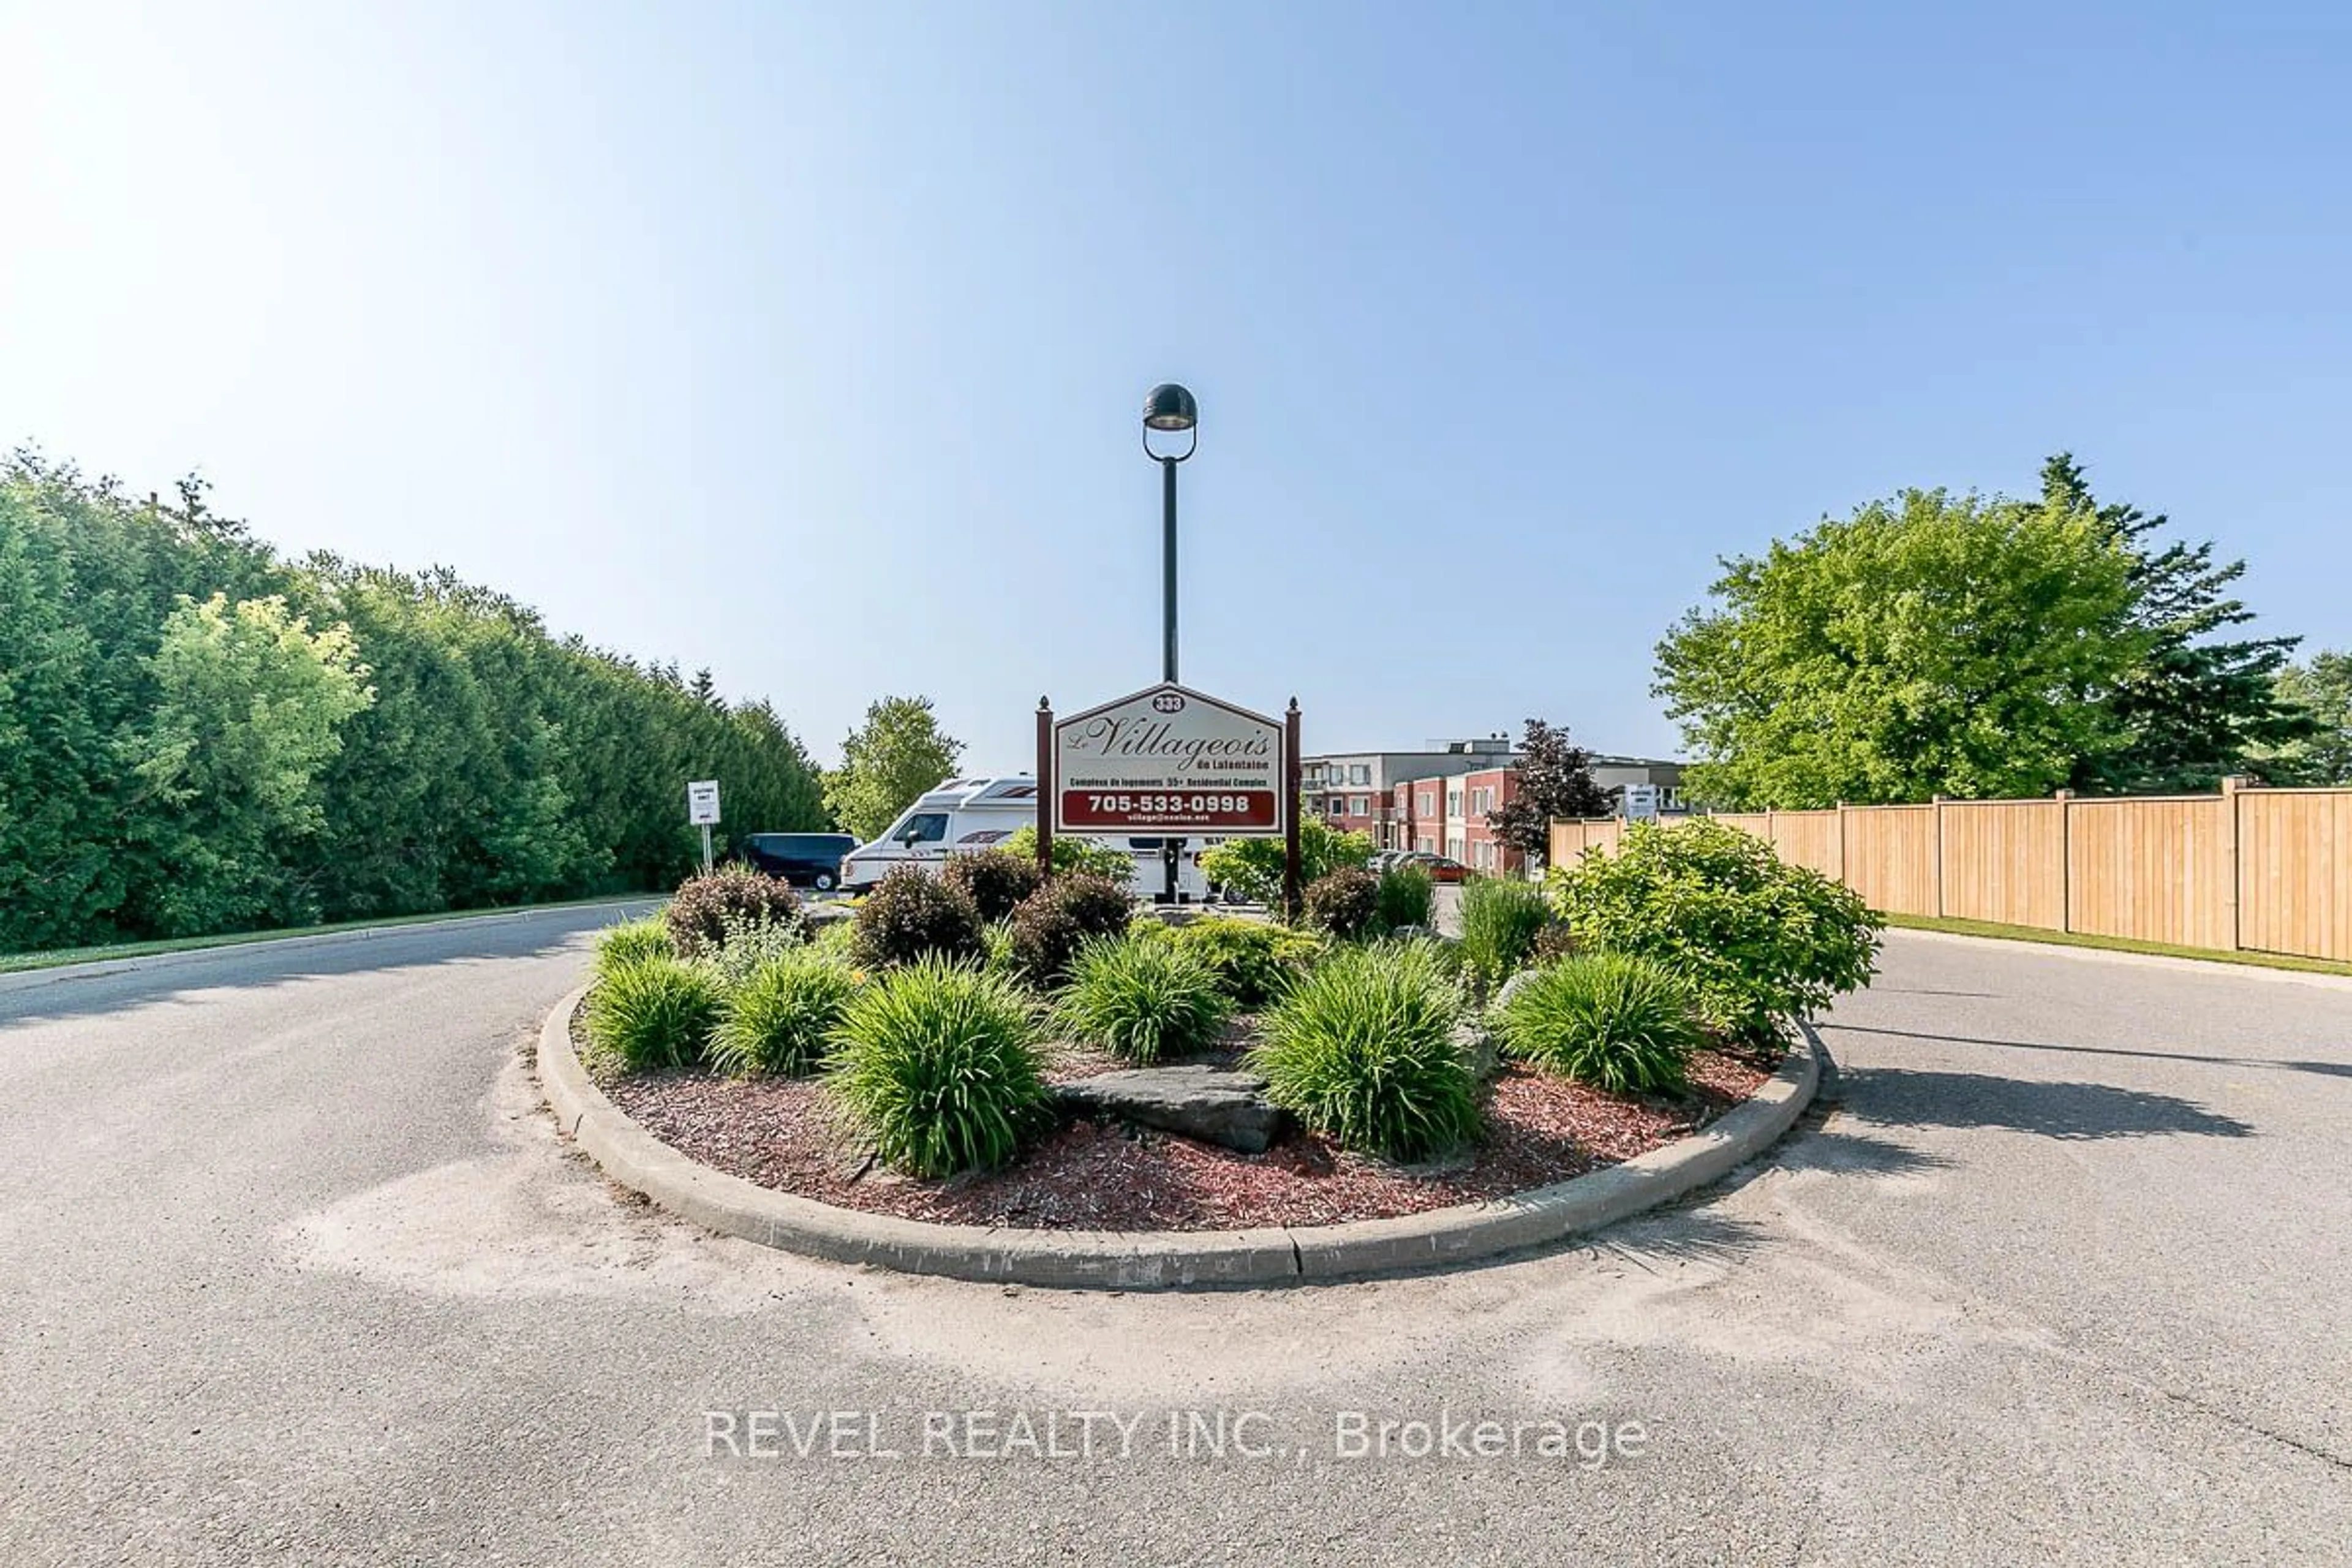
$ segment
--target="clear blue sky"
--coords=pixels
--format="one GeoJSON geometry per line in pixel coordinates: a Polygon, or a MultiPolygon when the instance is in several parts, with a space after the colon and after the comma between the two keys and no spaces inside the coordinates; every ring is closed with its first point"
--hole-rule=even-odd
{"type": "Polygon", "coordinates": [[[1201,453],[1183,471],[1185,677],[1269,710],[1297,694],[1313,749],[1402,744],[1550,716],[1598,748],[1657,752],[1675,741],[1648,690],[1653,642],[1732,553],[1907,484],[2029,490],[2046,452],[2072,447],[2102,493],[2158,509],[2253,563],[2245,590],[2269,626],[2351,644],[2352,17],[2342,6],[1611,5],[157,5],[0,1],[0,440],[28,439],[145,490],[195,468],[268,539],[407,566],[444,561],[605,646],[714,669],[728,692],[768,695],[822,757],[877,694],[927,692],[979,767],[1024,767],[1039,693],[1072,710],[1158,678],[1158,483],[1136,443],[1139,400],[1156,380],[1185,380],[1204,405],[1201,453]]]}

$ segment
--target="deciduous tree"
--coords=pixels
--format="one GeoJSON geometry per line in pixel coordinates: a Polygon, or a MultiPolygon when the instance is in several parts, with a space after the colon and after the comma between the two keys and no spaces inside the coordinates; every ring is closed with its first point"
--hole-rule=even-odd
{"type": "Polygon", "coordinates": [[[843,765],[824,776],[824,805],[842,827],[865,841],[877,837],[920,795],[952,776],[963,744],[940,731],[929,698],[888,696],[871,704],[861,725],[845,739],[843,765]]]}
{"type": "Polygon", "coordinates": [[[1711,591],[1718,603],[1692,612],[1659,644],[1656,687],[1697,756],[1685,784],[1700,800],[1727,807],[1814,807],[1836,803],[2042,795],[2071,780],[2084,759],[2109,756],[2132,740],[2112,700],[2120,682],[2143,665],[2155,636],[2136,620],[2131,554],[2111,527],[2072,503],[2032,505],[1915,489],[1772,545],[1763,559],[1731,559],[1711,591]]]}

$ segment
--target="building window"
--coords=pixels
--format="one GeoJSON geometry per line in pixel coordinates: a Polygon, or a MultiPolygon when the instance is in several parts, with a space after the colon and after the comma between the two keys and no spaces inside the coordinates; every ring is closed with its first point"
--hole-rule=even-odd
{"type": "Polygon", "coordinates": [[[1435,852],[1435,841],[1433,837],[1424,836],[1416,840],[1418,852],[1433,854],[1435,852]]]}
{"type": "Polygon", "coordinates": [[[1450,817],[1459,817],[1463,816],[1463,789],[1459,786],[1449,786],[1446,791],[1446,815],[1450,817]]]}
{"type": "Polygon", "coordinates": [[[1368,764],[1354,764],[1349,769],[1349,783],[1355,784],[1368,784],[1370,781],[1370,770],[1368,764]]]}
{"type": "Polygon", "coordinates": [[[1435,812],[1435,797],[1433,792],[1422,792],[1419,796],[1418,814],[1425,817],[1433,816],[1435,812]]]}
{"type": "Polygon", "coordinates": [[[1351,814],[1358,816],[1368,816],[1370,812],[1370,803],[1368,798],[1363,796],[1356,796],[1352,802],[1351,814]]]}

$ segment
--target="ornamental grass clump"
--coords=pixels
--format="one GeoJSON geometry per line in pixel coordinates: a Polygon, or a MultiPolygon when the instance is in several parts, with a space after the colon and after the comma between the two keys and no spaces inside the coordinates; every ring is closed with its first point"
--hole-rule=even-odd
{"type": "Polygon", "coordinates": [[[1509,997],[1492,1016],[1496,1030],[1508,1054],[1545,1070],[1613,1094],[1675,1092],[1685,1085],[1688,1058],[1705,1040],[1695,1014],[1693,990],[1677,974],[1649,959],[1597,952],[1563,957],[1517,982],[1509,997]]]}
{"type": "Polygon", "coordinates": [[[849,1003],[836,1029],[827,1083],[851,1121],[892,1168],[929,1179],[996,1168],[1011,1161],[1027,1136],[1051,1121],[1051,1094],[1043,1076],[1038,1025],[1032,1004],[1013,982],[974,967],[953,964],[933,953],[879,975],[849,1003]]]}
{"type": "Polygon", "coordinates": [[[1216,1042],[1233,1009],[1213,966],[1198,952],[1156,929],[1086,942],[1074,959],[1055,1012],[1056,1020],[1071,1037],[1139,1065],[1197,1053],[1216,1042]]]}
{"type": "Polygon", "coordinates": [[[591,1051],[627,1071],[646,1071],[688,1068],[700,1061],[720,1014],[723,989],[717,976],[707,966],[660,954],[618,967],[602,978],[589,994],[585,1017],[591,1051]]]}
{"type": "Polygon", "coordinates": [[[832,1036],[857,986],[856,977],[842,959],[811,945],[771,956],[729,988],[707,1054],[712,1068],[732,1076],[805,1076],[824,1065],[832,1036]]]}
{"type": "Polygon", "coordinates": [[[1615,854],[1590,856],[1549,873],[1549,889],[1565,923],[1585,947],[1637,954],[1664,964],[1694,986],[1699,1017],[1710,1028],[1752,1047],[1777,1046],[1785,1019],[1817,1012],[1837,995],[1868,984],[1874,971],[1882,922],[1854,892],[1809,869],[1786,863],[1760,837],[1702,818],[1668,827],[1644,823],[1628,827],[1615,854]]]}
{"type": "Polygon", "coordinates": [[[1466,969],[1479,986],[1491,990],[1528,963],[1545,927],[1551,921],[1552,914],[1542,889],[1533,883],[1504,878],[1473,877],[1464,886],[1461,900],[1461,950],[1466,969]]]}
{"type": "Polygon", "coordinates": [[[1401,1161],[1425,1159],[1458,1147],[1476,1135],[1479,1121],[1474,1069],[1453,1035],[1465,1005],[1463,994],[1423,944],[1341,948],[1294,985],[1260,1020],[1261,1044],[1251,1053],[1251,1066],[1267,1079],[1267,1099],[1293,1111],[1306,1126],[1331,1136],[1344,1148],[1401,1161]]]}
{"type": "Polygon", "coordinates": [[[658,916],[651,916],[610,926],[595,937],[592,963],[593,974],[600,980],[608,978],[617,970],[649,959],[675,956],[668,928],[658,916]]]}
{"type": "Polygon", "coordinates": [[[1413,864],[1388,867],[1379,873],[1376,900],[1376,927],[1386,933],[1405,927],[1430,928],[1434,900],[1434,879],[1427,868],[1413,864]]]}

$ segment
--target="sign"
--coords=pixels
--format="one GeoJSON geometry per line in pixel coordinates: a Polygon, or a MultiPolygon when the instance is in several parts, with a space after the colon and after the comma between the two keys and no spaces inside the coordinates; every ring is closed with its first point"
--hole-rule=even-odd
{"type": "Polygon", "coordinates": [[[715,780],[688,783],[688,796],[690,826],[707,826],[719,824],[720,820],[719,783],[715,780]]]}
{"type": "Polygon", "coordinates": [[[1652,784],[1628,784],[1622,787],[1622,816],[1626,821],[1656,821],[1660,816],[1658,785],[1652,784]]]}
{"type": "Polygon", "coordinates": [[[1054,828],[1063,832],[1205,833],[1224,836],[1279,836],[1284,830],[1283,728],[1280,722],[1172,683],[1163,683],[1053,724],[1054,828]]]}

